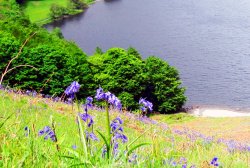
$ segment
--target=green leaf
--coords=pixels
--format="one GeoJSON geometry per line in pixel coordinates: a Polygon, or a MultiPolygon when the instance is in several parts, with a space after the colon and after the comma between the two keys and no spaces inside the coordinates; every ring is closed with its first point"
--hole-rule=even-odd
{"type": "Polygon", "coordinates": [[[79,133],[81,138],[81,142],[83,146],[84,153],[86,161],[87,159],[88,161],[88,154],[86,141],[83,131],[80,118],[81,117],[77,116],[79,131],[79,133]]]}
{"type": "Polygon", "coordinates": [[[11,114],[5,119],[3,123],[1,123],[0,128],[0,130],[7,121],[8,120],[9,120],[14,113],[11,114]]]}
{"type": "Polygon", "coordinates": [[[142,143],[140,144],[139,144],[131,148],[127,153],[127,157],[135,150],[140,147],[143,146],[147,145],[151,145],[151,143],[142,143]]]}
{"type": "Polygon", "coordinates": [[[107,154],[109,160],[109,156],[110,146],[106,138],[100,131],[96,130],[99,135],[100,135],[104,142],[107,148],[107,153],[108,155],[107,154]]]}

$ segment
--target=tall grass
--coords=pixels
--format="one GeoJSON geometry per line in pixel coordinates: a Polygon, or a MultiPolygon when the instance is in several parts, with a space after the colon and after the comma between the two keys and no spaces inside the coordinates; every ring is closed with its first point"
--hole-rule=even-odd
{"type": "MultiPolygon", "coordinates": [[[[226,167],[247,168],[250,164],[250,147],[231,142],[231,147],[229,142],[225,140],[218,141],[215,137],[207,137],[199,133],[188,130],[183,131],[170,129],[168,125],[163,122],[159,122],[146,118],[139,117],[130,113],[123,113],[109,108],[109,113],[111,121],[118,116],[124,121],[124,132],[128,137],[128,143],[121,144],[119,156],[109,160],[102,156],[102,151],[104,143],[101,137],[97,134],[99,141],[91,141],[89,145],[91,150],[88,155],[88,160],[84,155],[84,148],[83,148],[76,118],[76,113],[72,111],[72,106],[64,103],[42,98],[29,96],[21,94],[10,93],[6,91],[0,91],[0,167],[80,167],[78,166],[86,167],[174,167],[175,164],[179,167],[185,166],[190,167],[194,165],[197,167],[213,167],[210,163],[214,157],[218,157],[219,166],[226,167]],[[55,143],[49,139],[45,141],[42,136],[38,136],[38,132],[46,125],[52,126],[54,123],[56,135],[59,140],[55,143]],[[151,144],[135,149],[128,157],[126,146],[134,141],[136,142],[130,146],[134,147],[140,144],[147,143],[151,144]],[[58,144],[60,150],[56,149],[58,144]],[[28,126],[28,131],[24,129],[28,126]]],[[[94,107],[88,111],[94,117],[94,131],[107,132],[106,121],[105,117],[106,113],[105,109],[94,107]]],[[[84,124],[81,120],[82,126],[84,130],[84,124]]],[[[73,109],[78,109],[75,105],[73,109]]]]}

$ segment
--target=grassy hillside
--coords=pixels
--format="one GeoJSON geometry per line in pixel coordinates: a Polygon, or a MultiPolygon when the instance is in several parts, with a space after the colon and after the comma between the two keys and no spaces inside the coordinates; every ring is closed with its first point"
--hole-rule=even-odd
{"type": "MultiPolygon", "coordinates": [[[[207,130],[206,126],[200,133],[185,126],[201,121],[200,127],[205,120],[201,118],[196,118],[183,114],[153,116],[154,120],[146,118],[142,118],[127,112],[118,112],[115,110],[110,110],[111,120],[119,116],[123,121],[124,134],[128,137],[128,142],[118,147],[121,155],[121,159],[108,161],[102,157],[102,148],[104,143],[97,131],[102,132],[105,136],[106,128],[105,113],[103,109],[97,108],[92,108],[89,112],[93,117],[94,121],[94,125],[93,129],[99,140],[97,141],[91,141],[88,162],[84,158],[83,149],[76,120],[76,116],[78,112],[83,113],[83,108],[80,112],[75,105],[72,112],[72,106],[61,102],[54,102],[50,99],[47,99],[19,94],[10,93],[6,91],[0,91],[0,167],[66,167],[73,166],[94,167],[106,167],[110,166],[117,167],[174,167],[175,163],[179,167],[185,166],[189,167],[193,166],[206,168],[213,167],[210,163],[214,157],[218,157],[219,165],[223,167],[236,167],[247,168],[250,163],[250,153],[249,146],[244,146],[236,141],[227,141],[230,139],[218,139],[218,137],[207,136],[208,131],[212,134],[213,130],[207,130]],[[58,139],[57,143],[50,140],[44,140],[43,136],[38,136],[38,132],[46,125],[51,126],[51,120],[54,120],[55,126],[55,133],[58,139]],[[129,160],[126,160],[124,150],[126,146],[135,140],[139,136],[138,140],[131,146],[142,143],[151,143],[137,149],[129,156],[129,160]],[[179,129],[184,125],[187,129],[179,129]]],[[[206,118],[207,122],[215,124],[232,120],[227,118],[217,120],[206,118]]],[[[221,130],[230,129],[230,125],[220,125],[221,130]]],[[[81,123],[84,129],[84,121],[81,123]]],[[[250,118],[245,118],[249,122],[250,118]]]]}
{"type": "Polygon", "coordinates": [[[50,12],[50,8],[52,4],[56,4],[65,7],[67,7],[69,0],[46,0],[40,1],[34,0],[30,0],[26,2],[25,6],[25,10],[24,10],[26,15],[30,17],[31,22],[37,22],[45,20],[50,18],[49,14],[50,12]]]}
{"type": "MultiPolygon", "coordinates": [[[[27,15],[32,23],[44,24],[52,21],[52,19],[50,15],[50,9],[52,5],[56,5],[65,8],[62,10],[65,10],[65,15],[73,15],[78,13],[83,12],[83,9],[74,9],[70,0],[44,0],[40,1],[34,0],[27,0],[23,6],[25,15],[27,15]]],[[[78,0],[81,1],[88,5],[94,2],[94,0],[78,0]]]]}

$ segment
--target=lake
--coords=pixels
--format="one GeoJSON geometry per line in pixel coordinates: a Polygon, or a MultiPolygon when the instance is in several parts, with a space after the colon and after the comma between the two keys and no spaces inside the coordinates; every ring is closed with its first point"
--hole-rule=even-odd
{"type": "Polygon", "coordinates": [[[250,4],[250,0],[161,0],[107,0],[95,2],[85,13],[45,26],[49,30],[55,27],[60,27],[65,38],[74,41],[88,54],[92,54],[97,46],[105,50],[112,47],[120,47],[127,48],[131,46],[135,47],[142,55],[145,58],[150,55],[155,55],[167,61],[171,65],[177,67],[180,73],[183,84],[187,89],[186,94],[188,97],[187,105],[230,106],[228,107],[250,108],[250,4]]]}

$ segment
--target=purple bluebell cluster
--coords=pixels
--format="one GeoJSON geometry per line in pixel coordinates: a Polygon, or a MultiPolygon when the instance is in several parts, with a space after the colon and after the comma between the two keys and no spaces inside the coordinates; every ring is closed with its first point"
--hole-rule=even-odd
{"type": "Polygon", "coordinates": [[[87,139],[92,139],[94,141],[98,141],[99,140],[96,135],[92,132],[85,131],[86,135],[86,139],[89,140],[87,139]]]}
{"type": "Polygon", "coordinates": [[[115,156],[118,152],[119,144],[119,139],[122,143],[126,143],[128,140],[127,135],[126,137],[123,133],[123,129],[122,126],[123,122],[120,117],[115,118],[113,121],[112,121],[110,125],[111,129],[112,139],[113,149],[113,153],[115,156]]]}
{"type": "Polygon", "coordinates": [[[105,93],[101,87],[98,90],[97,88],[97,92],[95,98],[98,100],[102,100],[106,101],[110,104],[114,106],[119,109],[122,109],[122,105],[120,100],[113,94],[109,92],[107,92],[105,93]]]}
{"type": "Polygon", "coordinates": [[[79,114],[80,118],[85,122],[86,122],[88,127],[90,127],[94,124],[93,117],[87,113],[82,113],[84,114],[79,114]]]}
{"type": "Polygon", "coordinates": [[[33,91],[27,90],[26,93],[29,97],[30,96],[36,97],[37,96],[37,92],[35,91],[33,91]]]}
{"type": "Polygon", "coordinates": [[[54,132],[49,126],[45,126],[42,130],[40,130],[38,134],[39,136],[43,136],[44,134],[44,140],[46,140],[50,138],[54,143],[56,141],[56,137],[54,132]]]}
{"type": "MultiPolygon", "coordinates": [[[[88,114],[88,107],[92,107],[92,103],[93,99],[92,97],[87,97],[85,107],[85,113],[81,114],[79,114],[80,118],[85,122],[87,123],[87,127],[90,128],[92,125],[93,127],[94,121],[92,116],[88,114]]],[[[97,141],[98,139],[96,135],[92,132],[89,132],[86,128],[85,132],[87,141],[89,139],[93,139],[91,140],[97,141]]]]}
{"type": "Polygon", "coordinates": [[[82,106],[87,114],[88,110],[88,108],[89,108],[93,107],[92,101],[93,103],[93,98],[91,97],[87,97],[86,99],[86,103],[82,106]]]}
{"type": "Polygon", "coordinates": [[[217,167],[219,166],[218,159],[217,157],[214,157],[210,163],[212,166],[217,167]]]}
{"type": "Polygon", "coordinates": [[[75,82],[72,82],[70,86],[68,86],[64,92],[64,93],[72,99],[74,99],[75,93],[77,93],[78,92],[80,88],[80,84],[78,82],[74,81],[75,82]]]}
{"type": "Polygon", "coordinates": [[[137,118],[139,119],[138,120],[146,124],[157,124],[158,122],[149,118],[150,117],[145,116],[141,116],[137,118]]]}
{"type": "Polygon", "coordinates": [[[93,98],[91,97],[87,97],[86,102],[86,106],[91,107],[93,106],[92,101],[93,103],[93,98]]]}
{"type": "Polygon", "coordinates": [[[144,112],[148,111],[146,110],[148,109],[150,111],[154,110],[153,109],[153,104],[145,99],[141,98],[140,97],[139,103],[141,106],[141,110],[144,112]]]}

